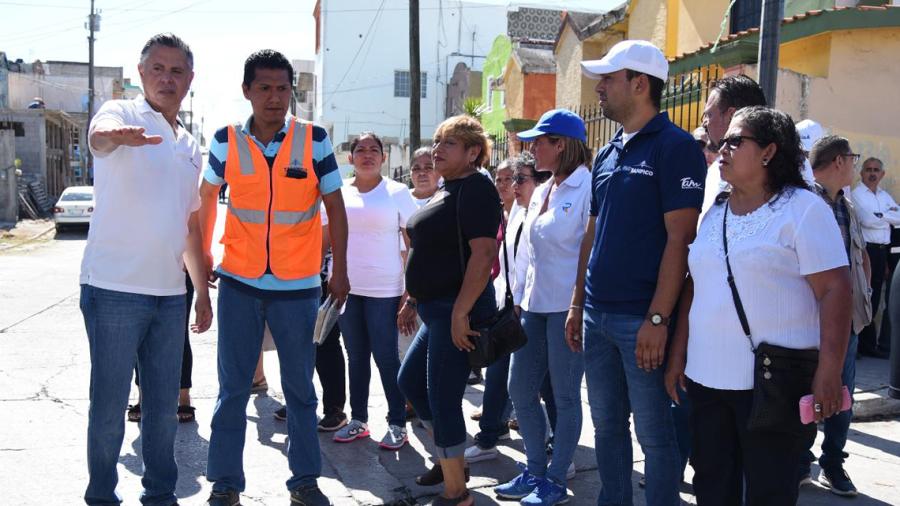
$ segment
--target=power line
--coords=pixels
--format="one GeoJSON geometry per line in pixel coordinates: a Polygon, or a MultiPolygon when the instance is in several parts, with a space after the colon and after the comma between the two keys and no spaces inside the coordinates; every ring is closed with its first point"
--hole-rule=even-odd
{"type": "MultiPolygon", "coordinates": [[[[323,99],[322,107],[324,108],[327,103],[336,91],[337,92],[349,73],[353,68],[353,66],[356,61],[370,34],[377,23],[378,16],[380,15],[376,14],[369,26],[361,43],[348,66],[346,71],[339,81],[337,85],[329,95],[323,99]]],[[[384,6],[386,0],[382,0],[378,11],[384,6]]]]}

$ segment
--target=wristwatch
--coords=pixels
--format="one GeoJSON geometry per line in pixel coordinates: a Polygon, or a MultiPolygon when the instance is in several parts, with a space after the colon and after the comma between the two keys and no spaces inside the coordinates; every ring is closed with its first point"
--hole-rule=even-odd
{"type": "Polygon", "coordinates": [[[654,326],[668,325],[671,318],[663,316],[659,313],[651,313],[647,315],[647,320],[654,326]]]}

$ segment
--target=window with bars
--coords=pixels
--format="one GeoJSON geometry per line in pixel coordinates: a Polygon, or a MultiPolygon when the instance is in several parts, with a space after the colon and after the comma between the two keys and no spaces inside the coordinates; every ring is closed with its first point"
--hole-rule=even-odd
{"type": "MultiPolygon", "coordinates": [[[[394,70],[394,97],[410,97],[410,75],[409,71],[394,70]]],[[[421,98],[427,98],[427,72],[422,72],[420,78],[421,98]]]]}

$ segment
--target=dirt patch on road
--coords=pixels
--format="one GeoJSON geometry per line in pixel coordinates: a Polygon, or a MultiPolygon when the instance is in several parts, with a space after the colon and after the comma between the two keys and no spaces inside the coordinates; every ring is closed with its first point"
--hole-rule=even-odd
{"type": "Polygon", "coordinates": [[[40,242],[45,242],[53,239],[54,235],[54,220],[46,219],[40,220],[22,220],[14,224],[4,224],[0,225],[0,252],[26,244],[40,242]]]}

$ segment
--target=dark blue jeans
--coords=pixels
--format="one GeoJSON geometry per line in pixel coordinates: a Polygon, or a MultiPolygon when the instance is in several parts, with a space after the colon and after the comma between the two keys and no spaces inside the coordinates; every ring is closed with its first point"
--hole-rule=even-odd
{"type": "Polygon", "coordinates": [[[645,455],[646,501],[648,506],[676,506],[680,504],[678,488],[679,484],[680,457],[670,405],[671,401],[666,393],[663,380],[664,367],[648,372],[637,367],[635,356],[637,333],[645,320],[644,316],[604,313],[585,308],[584,319],[584,355],[589,404],[595,429],[595,448],[602,485],[598,499],[598,506],[633,504],[632,486],[633,454],[629,415],[634,414],[636,436],[645,455]]]}
{"type": "Polygon", "coordinates": [[[141,387],[142,397],[141,442],[144,469],[142,503],[148,505],[172,505],[176,500],[174,495],[178,472],[174,456],[180,371],[184,342],[185,296],[154,296],[113,291],[82,284],[80,306],[83,315],[90,348],[91,368],[87,450],[89,481],[84,499],[88,505],[118,505],[122,500],[115,491],[118,479],[116,470],[125,430],[123,412],[126,408],[135,361],[144,380],[141,387]]]}
{"type": "Polygon", "coordinates": [[[508,394],[507,383],[509,374],[510,356],[507,356],[486,368],[482,404],[482,414],[479,420],[479,432],[475,438],[478,445],[482,448],[494,448],[501,434],[509,430],[507,424],[512,407],[508,394]]]}
{"type": "Polygon", "coordinates": [[[397,315],[400,297],[380,298],[350,295],[347,300],[345,308],[339,319],[340,327],[348,353],[351,417],[364,423],[368,422],[368,404],[371,373],[371,360],[373,356],[378,369],[388,406],[388,424],[405,427],[405,401],[397,383],[400,364],[398,349],[398,338],[397,315]]]}
{"type": "MultiPolygon", "coordinates": [[[[418,312],[424,322],[408,351],[399,373],[399,385],[402,392],[413,406],[420,419],[433,430],[438,457],[443,459],[461,457],[465,451],[466,441],[466,430],[462,407],[462,400],[466,387],[466,382],[471,371],[466,352],[458,350],[451,341],[451,315],[455,296],[429,301],[419,301],[418,312]]],[[[496,312],[493,287],[489,285],[477,300],[470,313],[470,320],[477,321],[488,319],[496,312]]]]}
{"type": "Polygon", "coordinates": [[[255,369],[261,348],[265,323],[269,325],[279,358],[282,383],[287,412],[288,449],[287,454],[291,477],[287,482],[288,489],[316,483],[321,471],[321,458],[316,426],[317,397],[312,380],[316,351],[312,338],[319,301],[318,289],[311,297],[283,299],[260,299],[234,286],[229,282],[220,283],[217,313],[218,320],[218,369],[219,391],[212,419],[208,458],[207,479],[213,483],[213,491],[244,491],[243,450],[246,432],[246,410],[255,369]]]}
{"type": "MultiPolygon", "coordinates": [[[[852,406],[850,410],[839,413],[826,419],[823,423],[824,427],[824,439],[822,443],[822,454],[818,460],[821,468],[833,468],[842,466],[844,461],[843,451],[846,443],[853,413],[852,406]]],[[[856,357],[858,342],[857,334],[851,332],[842,372],[842,383],[847,386],[851,393],[851,399],[855,386],[856,357]]],[[[815,438],[815,432],[808,442],[809,450],[801,464],[801,474],[809,473],[810,461],[816,460],[812,450],[815,438]]]]}

